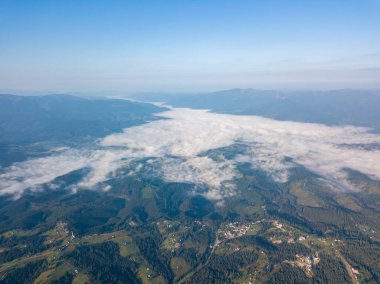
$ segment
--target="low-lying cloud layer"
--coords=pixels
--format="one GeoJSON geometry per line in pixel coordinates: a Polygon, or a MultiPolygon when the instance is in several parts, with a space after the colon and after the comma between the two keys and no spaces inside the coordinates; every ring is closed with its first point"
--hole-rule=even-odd
{"type": "Polygon", "coordinates": [[[234,181],[240,175],[236,167],[240,163],[250,163],[252,167],[263,170],[277,182],[286,182],[290,169],[297,165],[303,166],[337,187],[352,190],[353,186],[347,181],[345,168],[356,170],[374,179],[380,179],[380,151],[377,146],[372,148],[367,145],[380,144],[380,135],[368,133],[368,129],[350,126],[342,127],[330,127],[325,125],[274,120],[255,116],[240,116],[214,113],[204,110],[182,109],[175,108],[160,114],[164,119],[125,129],[124,132],[111,135],[98,142],[93,149],[69,149],[50,156],[17,163],[0,173],[0,195],[9,194],[20,196],[27,188],[36,189],[41,185],[52,182],[56,178],[81,168],[90,168],[89,173],[77,184],[77,188],[97,188],[120,168],[130,167],[130,174],[148,172],[169,181],[193,183],[208,189],[204,194],[207,198],[219,201],[235,194],[234,181]],[[243,150],[229,158],[219,153],[216,159],[204,153],[237,144],[245,146],[243,150]],[[143,159],[148,160],[142,164],[137,162],[143,159]]]}

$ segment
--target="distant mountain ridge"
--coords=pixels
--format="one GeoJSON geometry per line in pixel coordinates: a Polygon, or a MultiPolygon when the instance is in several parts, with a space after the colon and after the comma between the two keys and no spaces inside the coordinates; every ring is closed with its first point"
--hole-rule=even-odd
{"type": "Polygon", "coordinates": [[[132,97],[144,101],[164,101],[173,106],[178,107],[186,107],[204,109],[210,109],[215,112],[243,115],[257,115],[282,120],[287,120],[304,122],[319,123],[330,125],[352,125],[373,128],[376,132],[380,132],[380,90],[343,90],[321,91],[279,91],[248,89],[233,89],[216,92],[200,94],[137,94],[132,97]]]}
{"type": "Polygon", "coordinates": [[[164,109],[150,104],[139,103],[122,100],[86,99],[68,95],[26,96],[0,95],[0,141],[17,142],[23,141],[27,142],[43,140],[70,139],[87,136],[93,136],[95,137],[104,136],[112,132],[119,131],[123,128],[136,123],[140,123],[148,118],[153,119],[152,114],[163,110],[164,109]]]}
{"type": "Polygon", "coordinates": [[[34,156],[39,153],[46,151],[46,147],[41,145],[64,145],[74,145],[78,143],[90,142],[115,132],[120,132],[123,128],[144,123],[149,120],[159,119],[153,114],[166,109],[149,104],[133,102],[125,100],[107,99],[88,99],[67,95],[27,96],[0,95],[0,166],[5,166],[17,161],[22,161],[28,156],[34,156]]]}

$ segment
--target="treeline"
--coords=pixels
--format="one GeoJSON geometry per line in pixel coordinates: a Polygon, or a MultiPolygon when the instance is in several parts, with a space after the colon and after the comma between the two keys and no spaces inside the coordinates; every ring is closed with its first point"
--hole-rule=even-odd
{"type": "Polygon", "coordinates": [[[312,277],[308,277],[304,271],[300,268],[293,266],[289,264],[281,264],[281,267],[274,270],[270,275],[267,281],[269,283],[307,283],[312,284],[335,283],[353,283],[346,269],[341,261],[335,257],[327,254],[322,254],[319,264],[313,267],[313,271],[314,275],[312,277]]]}
{"type": "Polygon", "coordinates": [[[336,257],[331,255],[325,254],[320,254],[320,261],[315,268],[315,275],[313,279],[313,283],[352,283],[351,279],[343,263],[336,257]]]}
{"type": "MultiPolygon", "coordinates": [[[[268,279],[267,283],[271,284],[286,283],[312,283],[312,280],[306,276],[305,272],[301,269],[297,267],[294,267],[289,264],[283,264],[280,268],[270,275],[269,279],[268,279]]],[[[331,282],[334,283],[342,283],[340,282],[331,282]]]]}
{"type": "Polygon", "coordinates": [[[140,251],[144,257],[149,263],[152,267],[155,272],[163,276],[169,283],[173,282],[174,277],[173,273],[170,268],[170,257],[163,253],[160,249],[158,239],[153,237],[144,237],[142,238],[136,238],[135,241],[140,251]]]}
{"type": "Polygon", "coordinates": [[[121,257],[119,253],[119,247],[116,243],[110,242],[107,242],[99,244],[79,246],[72,252],[68,256],[69,261],[79,270],[84,269],[87,271],[91,278],[91,283],[140,283],[136,271],[137,267],[135,263],[124,257],[121,257]]]}
{"type": "Polygon", "coordinates": [[[44,271],[47,266],[47,264],[46,260],[39,260],[37,261],[28,263],[28,264],[22,267],[5,272],[6,273],[1,276],[0,277],[0,283],[5,284],[28,284],[33,283],[34,280],[44,271]]]}
{"type": "Polygon", "coordinates": [[[210,258],[207,264],[194,274],[188,282],[189,283],[234,283],[234,280],[242,276],[240,269],[246,265],[253,264],[257,261],[258,257],[258,253],[253,251],[240,251],[227,255],[221,255],[213,254],[210,258]]]}
{"type": "Polygon", "coordinates": [[[274,264],[284,262],[282,261],[289,260],[296,260],[296,255],[310,255],[313,253],[310,249],[303,245],[298,243],[293,244],[289,244],[283,243],[282,244],[277,246],[277,249],[272,251],[269,255],[270,262],[274,264]]]}
{"type": "Polygon", "coordinates": [[[0,247],[8,249],[0,253],[0,264],[5,263],[24,256],[28,255],[32,255],[38,253],[47,249],[55,245],[55,244],[44,245],[45,237],[37,235],[20,237],[15,235],[13,235],[7,238],[5,237],[0,237],[0,247]]]}
{"type": "Polygon", "coordinates": [[[51,284],[72,284],[72,282],[74,278],[73,272],[66,272],[64,275],[57,279],[52,280],[50,283],[51,284]]]}
{"type": "Polygon", "coordinates": [[[343,249],[342,253],[355,267],[361,271],[364,277],[364,281],[367,283],[380,283],[380,244],[376,242],[360,241],[346,241],[343,249]]]}

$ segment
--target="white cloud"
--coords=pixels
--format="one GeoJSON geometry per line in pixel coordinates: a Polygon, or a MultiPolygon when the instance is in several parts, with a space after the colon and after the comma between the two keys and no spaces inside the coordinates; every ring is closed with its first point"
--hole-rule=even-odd
{"type": "Polygon", "coordinates": [[[134,161],[151,158],[150,162],[143,166],[139,164],[129,172],[133,174],[145,171],[171,181],[192,183],[209,188],[205,195],[210,199],[219,201],[235,193],[233,180],[239,176],[236,165],[242,162],[252,163],[252,167],[262,169],[279,182],[287,181],[290,168],[297,164],[305,167],[331,183],[346,189],[353,189],[347,180],[344,167],[359,171],[375,179],[380,179],[380,150],[369,150],[364,147],[346,147],[351,145],[380,143],[380,136],[369,133],[367,129],[349,126],[343,127],[330,127],[325,125],[274,120],[255,116],[240,116],[214,113],[203,110],[182,109],[174,108],[160,115],[165,119],[126,129],[121,133],[113,134],[101,140],[93,150],[68,149],[51,156],[18,163],[0,173],[0,194],[13,194],[20,195],[27,188],[50,182],[55,178],[81,168],[88,167],[92,171],[76,186],[91,188],[106,180],[121,167],[126,166],[132,167],[134,161]],[[245,145],[244,150],[229,160],[220,154],[216,161],[203,153],[207,151],[230,146],[236,143],[245,145]]]}
{"type": "Polygon", "coordinates": [[[27,188],[36,189],[42,184],[48,183],[58,177],[68,173],[88,166],[89,162],[89,158],[86,153],[73,150],[68,150],[61,154],[38,158],[15,164],[5,170],[0,176],[0,195],[8,194],[15,195],[15,197],[19,197],[27,188]]]}

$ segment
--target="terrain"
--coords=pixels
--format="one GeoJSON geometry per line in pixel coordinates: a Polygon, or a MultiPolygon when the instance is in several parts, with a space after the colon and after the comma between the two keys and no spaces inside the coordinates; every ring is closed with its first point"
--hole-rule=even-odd
{"type": "Polygon", "coordinates": [[[280,91],[248,89],[232,89],[211,93],[180,94],[154,93],[147,93],[131,95],[131,97],[139,100],[164,102],[175,107],[186,107],[202,109],[210,109],[215,112],[242,115],[256,115],[273,118],[279,120],[286,120],[317,123],[322,123],[328,125],[352,125],[368,127],[378,132],[380,131],[378,112],[378,107],[380,103],[380,90],[354,90],[348,89],[325,91],[280,91]]]}
{"type": "MultiPolygon", "coordinates": [[[[174,122],[179,121],[179,127],[187,125],[176,117],[188,113],[180,109],[168,113],[173,118],[159,115],[171,108],[126,100],[90,99],[57,95],[42,97],[0,96],[1,155],[0,160],[0,212],[0,283],[380,283],[380,182],[376,174],[380,172],[375,161],[369,161],[368,174],[352,168],[339,169],[344,175],[331,178],[324,164],[316,168],[291,153],[279,164],[269,155],[247,160],[249,150],[266,153],[267,148],[261,148],[244,136],[229,146],[202,148],[192,156],[178,154],[180,145],[186,144],[186,149],[198,147],[202,138],[199,127],[190,132],[191,142],[183,138],[155,149],[162,139],[169,140],[174,122]],[[68,158],[60,154],[63,146],[78,150],[95,148],[89,160],[72,170],[59,171],[46,182],[35,172],[25,178],[19,172],[26,175],[31,166],[35,169],[50,157],[68,158]],[[109,154],[112,149],[111,157],[121,155],[120,160],[94,159],[103,151],[109,154]],[[104,175],[103,179],[79,187],[82,182],[104,175]],[[116,164],[111,173],[98,171],[116,164]],[[148,148],[143,155],[139,154],[143,147],[148,148]],[[277,177],[285,171],[286,178],[277,177]],[[168,136],[154,136],[168,132],[168,136]],[[128,152],[133,145],[137,150],[128,152]],[[227,176],[220,180],[221,172],[227,176]]],[[[238,116],[220,116],[221,121],[251,122],[249,115],[253,114],[283,121],[295,121],[339,126],[343,124],[371,127],[368,133],[377,133],[380,117],[373,109],[380,107],[378,98],[372,93],[367,112],[354,102],[362,99],[361,93],[347,99],[357,110],[356,117],[347,107],[344,113],[316,107],[313,113],[299,113],[288,107],[279,108],[274,96],[263,92],[260,96],[268,101],[271,111],[262,104],[255,106],[255,99],[239,90],[232,95],[223,94],[218,98],[226,104],[223,108],[212,102],[218,94],[196,97],[197,107],[185,99],[175,102],[162,95],[139,96],[144,101],[163,101],[178,107],[210,109],[217,113],[233,113],[238,116]]],[[[338,146],[377,157],[378,147],[376,134],[368,134],[367,143],[338,146]]],[[[193,116],[198,115],[208,123],[220,117],[188,110],[191,122],[202,123],[193,116]]],[[[295,124],[280,124],[281,130],[276,121],[270,133],[301,125],[295,124]]],[[[321,104],[335,109],[330,97],[321,104]]],[[[313,134],[326,129],[317,125],[313,134]]],[[[270,125],[270,120],[252,120],[270,125]]],[[[61,168],[60,163],[54,162],[52,167],[61,168]]],[[[80,160],[83,156],[75,154],[74,160],[80,160]]],[[[42,171],[49,172],[51,168],[44,166],[42,171]]],[[[281,147],[281,141],[270,150],[281,147]]],[[[326,153],[331,149],[322,144],[326,153]]],[[[221,128],[233,128],[229,123],[221,128]]],[[[368,132],[353,132],[362,136],[368,132]]],[[[306,124],[307,130],[315,126],[306,124]]]]}

